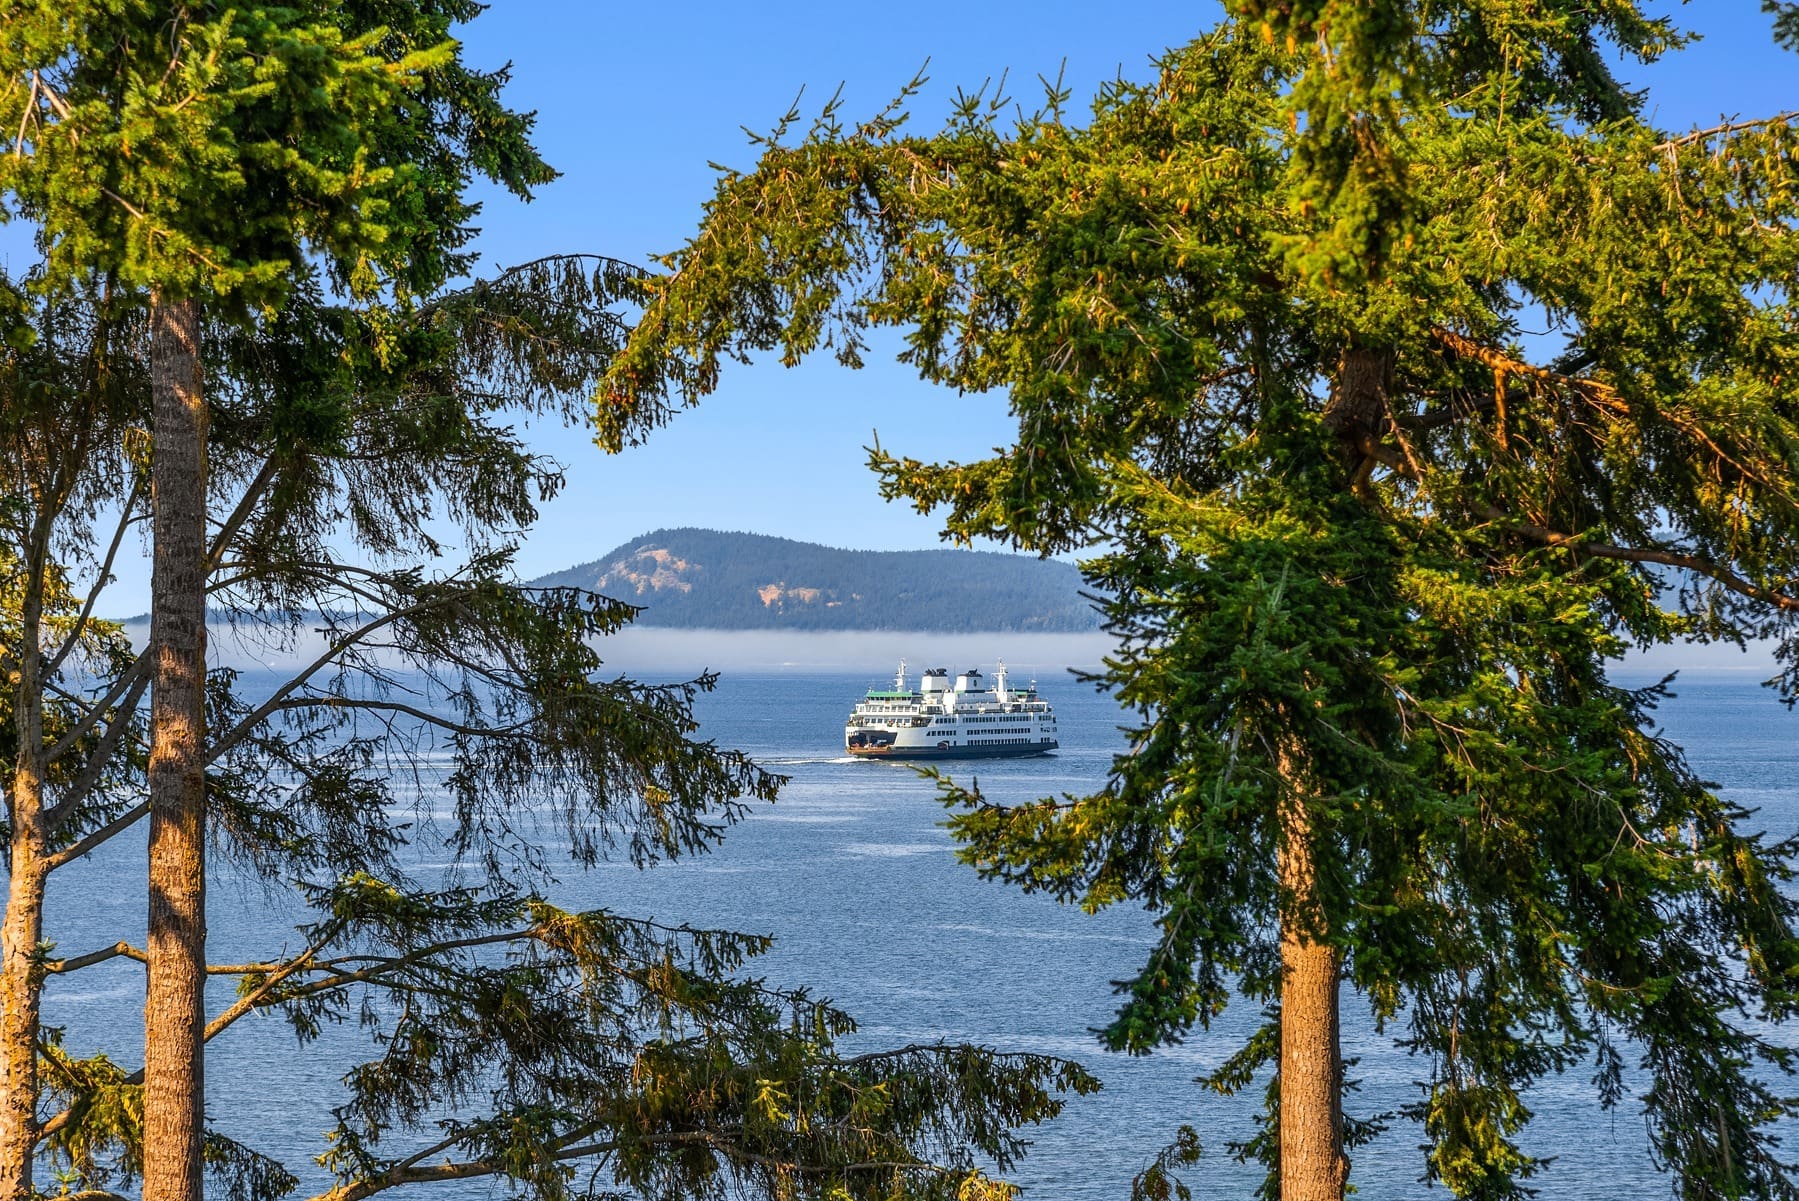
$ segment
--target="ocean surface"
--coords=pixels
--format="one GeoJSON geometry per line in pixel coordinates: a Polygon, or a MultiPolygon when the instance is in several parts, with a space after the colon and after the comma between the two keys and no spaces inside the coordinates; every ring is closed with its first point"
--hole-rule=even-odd
{"type": "MultiPolygon", "coordinates": [[[[1231,1052],[1259,1015],[1241,1003],[1210,1031],[1141,1059],[1105,1054],[1091,1033],[1115,1007],[1109,982],[1132,974],[1152,946],[1148,916],[1126,905],[1094,916],[979,879],[956,861],[932,785],[901,765],[847,761],[840,754],[842,721],[853,699],[879,678],[870,672],[733,671],[701,706],[705,735],[748,752],[790,778],[781,798],[735,827],[717,853],[641,872],[621,863],[565,872],[551,899],[567,908],[603,907],[669,922],[772,933],[777,946],[755,969],[776,984],[808,986],[857,1017],[856,1050],[942,1039],[1075,1057],[1105,1080],[1102,1094],[1072,1101],[1062,1118],[1034,1132],[1034,1149],[1012,1178],[1033,1198],[1125,1199],[1132,1178],[1185,1123],[1197,1127],[1207,1154],[1188,1177],[1199,1197],[1248,1197],[1260,1170],[1234,1162],[1226,1145],[1247,1135],[1259,1094],[1219,1099],[1192,1082],[1231,1052]]],[[[340,1075],[359,1043],[352,1028],[303,1051],[277,1017],[243,1020],[209,1049],[208,1112],[223,1130],[285,1160],[312,1191],[329,1183],[315,1164],[340,1075]]],[[[1799,831],[1799,719],[1758,686],[1699,682],[1685,686],[1661,715],[1703,774],[1758,812],[1756,821],[1773,833],[1799,831]]],[[[1607,1115],[1593,1103],[1588,1071],[1578,1070],[1535,1089],[1527,1150],[1558,1158],[1535,1182],[1549,1198],[1666,1196],[1672,1183],[1649,1164],[1641,1123],[1628,1104],[1607,1115]]],[[[1113,703],[1068,677],[1043,670],[1039,686],[1056,707],[1064,745],[1053,757],[949,765],[1000,801],[1096,788],[1121,742],[1113,703]]],[[[141,945],[144,903],[141,838],[124,838],[55,879],[47,933],[63,954],[78,954],[125,937],[141,945]]],[[[116,960],[49,983],[45,1014],[78,1053],[104,1049],[134,1067],[141,1049],[142,969],[116,960]]],[[[210,940],[215,961],[264,956],[295,943],[292,908],[225,872],[214,881],[210,940]]],[[[1346,998],[1346,1053],[1360,1057],[1355,1113],[1372,1114],[1414,1100],[1419,1066],[1374,1033],[1354,998],[1346,998]]],[[[1417,1130],[1401,1122],[1355,1155],[1351,1182],[1373,1199],[1448,1195],[1421,1185],[1417,1130]]],[[[488,1185],[430,1186],[432,1196],[476,1197],[496,1192],[488,1185]]],[[[229,986],[221,982],[212,1011],[229,1003],[229,986]]]]}

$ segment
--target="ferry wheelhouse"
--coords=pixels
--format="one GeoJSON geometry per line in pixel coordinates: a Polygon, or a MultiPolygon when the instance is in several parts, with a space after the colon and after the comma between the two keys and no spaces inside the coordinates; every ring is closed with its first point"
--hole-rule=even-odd
{"type": "Polygon", "coordinates": [[[908,686],[905,660],[901,661],[891,689],[871,689],[854,708],[845,726],[845,748],[851,755],[868,758],[909,759],[958,759],[1040,755],[1056,750],[1058,744],[1056,718],[1050,705],[1039,697],[1034,682],[1023,688],[1010,687],[1004,662],[997,665],[991,688],[976,669],[951,677],[944,667],[925,671],[916,690],[908,686]]]}

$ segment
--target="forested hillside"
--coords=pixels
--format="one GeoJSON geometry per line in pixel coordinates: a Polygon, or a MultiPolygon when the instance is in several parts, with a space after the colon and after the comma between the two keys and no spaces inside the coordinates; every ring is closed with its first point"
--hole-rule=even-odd
{"type": "Polygon", "coordinates": [[[650,532],[593,561],[539,578],[534,584],[580,586],[644,607],[638,624],[669,627],[742,628],[1076,631],[1097,628],[1097,616],[1082,595],[1080,574],[1070,563],[1009,554],[952,550],[888,551],[847,550],[769,536],[686,528],[650,532]]]}

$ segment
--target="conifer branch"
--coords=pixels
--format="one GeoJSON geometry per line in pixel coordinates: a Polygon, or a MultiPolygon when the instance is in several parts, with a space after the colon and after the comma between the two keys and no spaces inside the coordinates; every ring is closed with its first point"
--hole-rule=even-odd
{"type": "Polygon", "coordinates": [[[91,832],[70,846],[46,858],[47,869],[53,871],[91,852],[148,815],[149,805],[147,800],[138,804],[105,825],[91,832]]]}
{"type": "Polygon", "coordinates": [[[43,669],[45,679],[54,678],[62,665],[80,643],[99,597],[111,580],[111,571],[126,531],[135,520],[133,513],[148,481],[144,474],[138,473],[133,485],[122,506],[119,520],[82,608],[63,644],[43,669]]]}
{"type": "MultiPolygon", "coordinates": [[[[950,1177],[963,1173],[936,1164],[903,1160],[871,1160],[838,1164],[812,1164],[749,1150],[716,1131],[696,1130],[646,1134],[633,1138],[633,1144],[665,1147],[698,1146],[708,1148],[728,1161],[768,1168],[799,1178],[865,1174],[881,1172],[950,1177]]],[[[453,1147],[458,1139],[445,1140],[375,1176],[345,1184],[312,1197],[308,1201],[360,1201],[384,1191],[405,1185],[471,1179],[500,1174],[508,1169],[492,1160],[454,1161],[419,1167],[420,1157],[453,1147]]],[[[594,1126],[585,1126],[566,1136],[548,1151],[554,1162],[608,1155],[626,1145],[620,1140],[580,1142],[594,1134],[594,1126]]]]}
{"type": "MultiPolygon", "coordinates": [[[[1448,329],[1436,326],[1431,332],[1436,339],[1458,356],[1489,366],[1497,375],[1521,377],[1546,386],[1568,388],[1617,416],[1627,416],[1632,410],[1614,387],[1594,380],[1537,367],[1481,345],[1448,329]]],[[[1795,495],[1791,483],[1778,468],[1773,471],[1744,462],[1727,450],[1697,422],[1672,409],[1657,409],[1657,417],[1700,444],[1711,456],[1764,487],[1795,511],[1799,511],[1799,496],[1795,495]]]]}
{"type": "Polygon", "coordinates": [[[148,673],[150,664],[149,651],[147,646],[118,677],[99,700],[88,706],[82,716],[54,743],[46,754],[46,763],[53,763],[72,748],[93,729],[103,714],[108,713],[129,692],[129,700],[120,707],[115,723],[133,711],[149,681],[148,673]]]}
{"type": "Polygon", "coordinates": [[[1702,557],[1657,547],[1635,548],[1591,541],[1534,524],[1512,522],[1502,510],[1488,506],[1482,509],[1493,520],[1503,522],[1506,529],[1545,544],[1600,558],[1673,567],[1708,577],[1736,593],[1771,605],[1785,612],[1799,613],[1799,598],[1757,584],[1734,571],[1702,557]]]}
{"type": "Polygon", "coordinates": [[[535,727],[536,721],[528,719],[505,725],[483,726],[454,721],[443,716],[404,702],[378,699],[307,695],[287,698],[274,707],[278,710],[317,709],[328,710],[363,710],[409,716],[424,724],[447,732],[469,737],[492,738],[524,735],[535,727]]]}
{"type": "Polygon", "coordinates": [[[269,716],[280,708],[282,703],[316,674],[335,661],[346,651],[366,642],[373,634],[398,622],[449,603],[454,597],[436,596],[385,614],[351,631],[338,639],[302,671],[291,677],[266,700],[212,745],[205,753],[205,760],[209,765],[240,742],[269,716]]]}
{"type": "MultiPolygon", "coordinates": [[[[80,956],[64,959],[47,961],[42,965],[45,972],[57,974],[67,974],[117,958],[126,958],[141,963],[147,962],[147,952],[122,940],[112,945],[80,956]]],[[[281,973],[285,975],[313,960],[319,947],[315,946],[294,959],[272,962],[228,964],[207,964],[205,970],[209,975],[232,976],[281,973]]]]}
{"type": "Polygon", "coordinates": [[[250,975],[268,969],[265,977],[249,992],[238,998],[222,1012],[206,1023],[201,1042],[209,1042],[243,1016],[263,1005],[279,986],[296,973],[305,970],[337,930],[334,924],[329,933],[319,938],[301,954],[281,965],[207,965],[208,974],[250,975]]]}
{"type": "Polygon", "coordinates": [[[1724,123],[1705,129],[1697,130],[1659,143],[1651,148],[1653,152],[1667,152],[1717,137],[1745,131],[1789,124],[1799,119],[1799,110],[1789,110],[1770,117],[1724,123]]]}
{"type": "Polygon", "coordinates": [[[526,939],[541,938],[545,930],[540,926],[443,941],[399,955],[376,959],[364,967],[341,971],[345,964],[365,961],[368,957],[348,956],[319,961],[315,966],[317,970],[330,973],[322,978],[308,981],[284,992],[278,1000],[286,1001],[382,979],[393,973],[457,950],[466,950],[517,942],[526,939]]]}
{"type": "Polygon", "coordinates": [[[1496,409],[1495,396],[1488,396],[1481,400],[1415,414],[1400,413],[1393,418],[1393,424],[1398,428],[1417,433],[1429,432],[1465,421],[1473,420],[1496,409]]]}
{"type": "Polygon", "coordinates": [[[373,613],[389,607],[392,597],[352,580],[360,579],[390,584],[392,578],[388,573],[344,565],[304,561],[290,561],[259,564],[227,560],[218,563],[216,570],[242,568],[239,574],[217,577],[208,584],[208,595],[227,592],[246,583],[284,577],[304,578],[319,586],[316,596],[336,593],[367,605],[373,613]]]}
{"type": "MultiPolygon", "coordinates": [[[[151,683],[148,673],[140,673],[110,722],[90,753],[86,765],[70,784],[63,798],[44,813],[45,829],[56,830],[88,800],[113,761],[120,742],[129,729],[139,701],[151,683]]],[[[65,862],[60,855],[50,858],[53,867],[65,862]]],[[[67,697],[68,693],[58,688],[58,692],[67,697]]],[[[111,829],[107,837],[118,830],[111,829]]]]}
{"type": "MultiPolygon", "coordinates": [[[[1477,509],[1488,520],[1502,524],[1505,529],[1546,545],[1600,558],[1673,567],[1699,574],[1724,585],[1733,592],[1770,604],[1786,612],[1799,612],[1799,598],[1759,585],[1731,569],[1701,556],[1660,547],[1629,547],[1595,541],[1561,532],[1539,524],[1517,521],[1513,515],[1496,506],[1484,504],[1477,509]]],[[[1380,444],[1371,438],[1364,438],[1359,447],[1365,457],[1417,482],[1412,466],[1394,449],[1380,444]]]]}
{"type": "Polygon", "coordinates": [[[205,574],[209,576],[216,570],[232,539],[252,513],[274,479],[281,456],[278,452],[267,456],[257,474],[246,487],[236,506],[217,532],[207,554],[205,574]]]}
{"type": "Polygon", "coordinates": [[[1540,384],[1570,388],[1607,403],[1611,407],[1621,407],[1622,403],[1614,388],[1601,382],[1577,376],[1566,375],[1521,361],[1487,347],[1447,328],[1438,326],[1430,330],[1431,336],[1457,356],[1477,362],[1493,370],[1529,379],[1540,384]]]}

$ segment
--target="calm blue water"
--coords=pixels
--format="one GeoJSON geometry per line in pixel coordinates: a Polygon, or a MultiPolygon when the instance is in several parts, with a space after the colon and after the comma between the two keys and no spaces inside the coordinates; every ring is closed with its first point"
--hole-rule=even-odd
{"type": "MultiPolygon", "coordinates": [[[[1150,946],[1146,915],[1124,908],[1092,917],[976,878],[955,863],[932,787],[899,765],[843,761],[838,755],[843,714],[868,677],[793,673],[730,676],[702,708],[706,735],[749,752],[792,778],[781,800],[738,826],[715,855],[642,873],[621,864],[566,876],[552,899],[568,908],[604,907],[667,921],[772,933],[779,942],[758,970],[777,984],[804,985],[846,1007],[862,1023],[857,1043],[870,1048],[946,1038],[1079,1058],[1107,1082],[1104,1094],[1073,1102],[1063,1118],[1036,1133],[1034,1150],[1015,1179],[1040,1198],[1124,1199],[1131,1178],[1184,1122],[1197,1125],[1209,1153],[1190,1179],[1201,1197],[1245,1197],[1260,1173],[1230,1160],[1224,1145],[1247,1134],[1254,1098],[1216,1099],[1191,1082],[1232,1050],[1258,1016],[1245,1006],[1190,1042],[1138,1060],[1106,1055],[1089,1034],[1113,1009],[1108,982],[1133,972],[1150,946]]],[[[339,1073],[360,1044],[343,1031],[303,1054],[278,1018],[246,1019],[212,1046],[209,1058],[208,1110],[224,1130],[283,1157],[313,1186],[325,1183],[313,1165],[339,1073]]],[[[1705,774],[1760,811],[1765,828],[1785,834],[1799,828],[1799,721],[1756,687],[1693,684],[1662,715],[1705,774]]],[[[1529,1150],[1562,1157],[1538,1183],[1548,1196],[1572,1198],[1665,1195],[1669,1183],[1650,1169],[1634,1114],[1603,1115],[1590,1101],[1587,1071],[1537,1089],[1529,1150]]],[[[1052,758],[955,765],[997,800],[1021,800],[1097,786],[1119,741],[1112,704],[1072,681],[1044,678],[1044,693],[1057,707],[1065,746],[1052,758]]],[[[49,935],[71,954],[143,933],[142,840],[122,840],[57,880],[49,935]]],[[[135,1066],[141,1037],[142,982],[137,965],[116,962],[51,982],[46,1012],[80,1052],[105,1047],[135,1066]]],[[[214,884],[213,958],[263,957],[292,939],[285,903],[227,877],[214,884]]],[[[1345,1037],[1364,1084],[1357,1112],[1370,1113],[1415,1099],[1413,1065],[1353,1016],[1345,1037]]],[[[1444,1196],[1418,1183],[1417,1132],[1402,1124],[1357,1154],[1352,1179],[1366,1197],[1444,1196]]],[[[452,1196],[486,1196],[487,1186],[468,1186],[452,1196]]]]}

